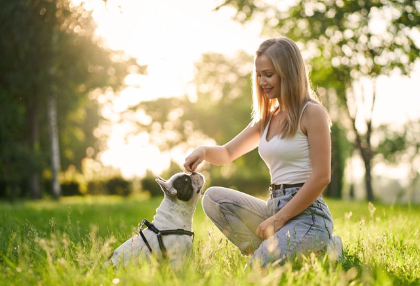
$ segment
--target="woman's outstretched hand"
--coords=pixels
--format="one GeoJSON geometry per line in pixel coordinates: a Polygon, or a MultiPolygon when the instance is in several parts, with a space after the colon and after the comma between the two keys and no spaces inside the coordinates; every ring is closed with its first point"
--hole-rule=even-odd
{"type": "Polygon", "coordinates": [[[205,148],[203,147],[198,147],[189,155],[186,157],[183,167],[184,165],[185,170],[189,172],[194,172],[199,164],[204,160],[205,152],[205,148]]]}

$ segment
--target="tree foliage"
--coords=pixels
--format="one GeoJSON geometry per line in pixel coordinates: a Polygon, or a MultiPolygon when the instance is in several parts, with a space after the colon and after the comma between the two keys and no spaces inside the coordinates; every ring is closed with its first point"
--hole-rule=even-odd
{"type": "Polygon", "coordinates": [[[0,12],[0,48],[2,55],[0,59],[0,118],[9,124],[0,126],[0,184],[4,185],[2,193],[25,195],[23,191],[29,187],[32,197],[40,197],[40,187],[43,178],[47,178],[49,173],[49,148],[47,116],[48,97],[51,91],[57,94],[58,125],[61,148],[62,166],[65,170],[70,164],[80,168],[80,160],[86,156],[87,147],[97,148],[92,131],[99,123],[98,107],[94,100],[90,100],[88,96],[92,90],[110,88],[116,90],[121,87],[130,66],[137,66],[134,60],[107,49],[94,33],[96,27],[90,12],[85,10],[83,5],[77,6],[69,0],[18,0],[3,2],[0,12]]]}
{"type": "MultiPolygon", "coordinates": [[[[251,75],[253,67],[253,56],[240,51],[234,58],[214,53],[204,54],[200,61],[196,63],[196,73],[194,81],[197,91],[197,97],[163,98],[148,102],[143,102],[125,113],[133,116],[124,116],[135,118],[135,114],[140,110],[152,120],[142,123],[138,122],[138,132],[148,132],[150,143],[159,146],[160,150],[168,151],[172,149],[180,148],[186,153],[190,149],[202,144],[225,144],[244,129],[251,121],[252,90],[251,83],[251,75]]],[[[224,166],[215,166],[204,164],[202,171],[208,172],[208,184],[230,187],[252,194],[266,195],[270,179],[268,168],[255,150],[224,166]]],[[[339,135],[334,137],[333,143],[338,151],[333,167],[334,171],[331,185],[325,193],[331,197],[341,197],[344,160],[348,154],[346,150],[348,143],[342,129],[338,124],[333,124],[334,133],[339,135]]],[[[180,166],[172,163],[167,175],[161,176],[169,176],[173,173],[179,171],[180,166]]]]}
{"type": "Polygon", "coordinates": [[[416,197],[416,189],[418,190],[420,179],[420,143],[418,139],[420,136],[420,120],[415,121],[413,120],[408,122],[403,127],[396,131],[394,130],[390,130],[389,126],[385,126],[383,125],[379,127],[381,138],[376,151],[380,159],[396,166],[404,166],[408,167],[408,179],[407,194],[412,201],[415,201],[416,197]]]}
{"type": "MultiPolygon", "coordinates": [[[[300,43],[310,61],[312,79],[315,86],[321,86],[327,96],[337,96],[345,118],[350,119],[354,145],[361,155],[366,169],[365,181],[367,197],[370,201],[374,199],[371,181],[372,160],[375,153],[371,141],[373,128],[372,123],[372,115],[375,104],[376,92],[376,78],[381,75],[387,75],[396,70],[408,75],[412,69],[420,51],[420,45],[414,36],[419,34],[420,20],[420,1],[380,0],[369,1],[365,0],[341,0],[337,1],[327,0],[306,0],[296,1],[289,6],[280,4],[276,5],[270,5],[262,1],[234,0],[227,0],[219,8],[229,5],[237,9],[236,18],[240,21],[246,21],[255,17],[264,21],[264,33],[273,36],[286,36],[300,43]],[[360,87],[361,81],[366,79],[371,81],[373,92],[367,95],[364,89],[360,87]],[[363,116],[365,125],[364,130],[356,129],[356,120],[357,116],[363,116]],[[357,99],[362,98],[363,109],[353,102],[361,102],[357,99]],[[364,108],[369,111],[363,113],[364,108]]],[[[342,116],[337,120],[343,120],[342,116]]]]}
{"type": "MultiPolygon", "coordinates": [[[[139,125],[139,131],[147,131],[150,136],[150,143],[158,146],[162,150],[169,150],[173,148],[180,148],[186,152],[196,147],[200,144],[225,144],[245,128],[251,122],[251,109],[252,101],[251,76],[253,65],[253,57],[241,51],[235,57],[229,57],[219,54],[211,53],[203,55],[200,61],[196,63],[196,73],[194,81],[197,91],[197,97],[163,98],[148,102],[143,102],[138,106],[134,107],[131,113],[141,110],[153,119],[151,123],[139,125]]],[[[214,184],[237,188],[242,191],[255,194],[267,192],[269,181],[269,173],[267,168],[256,150],[224,166],[214,166],[204,165],[203,171],[208,172],[207,178],[214,184]]]]}

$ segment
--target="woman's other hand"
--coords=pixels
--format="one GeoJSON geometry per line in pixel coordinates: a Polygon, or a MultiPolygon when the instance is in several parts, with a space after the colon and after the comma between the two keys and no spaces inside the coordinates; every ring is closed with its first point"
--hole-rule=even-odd
{"type": "Polygon", "coordinates": [[[256,235],[259,237],[263,240],[265,240],[274,235],[283,225],[279,219],[275,219],[275,216],[271,216],[260,224],[256,230],[256,235]]]}

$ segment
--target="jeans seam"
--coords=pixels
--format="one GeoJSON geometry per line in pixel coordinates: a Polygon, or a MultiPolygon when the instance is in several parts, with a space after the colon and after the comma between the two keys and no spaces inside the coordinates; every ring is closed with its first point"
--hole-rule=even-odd
{"type": "MultiPolygon", "coordinates": [[[[235,229],[231,226],[227,218],[226,217],[224,212],[222,208],[221,207],[222,204],[230,204],[239,207],[241,207],[253,213],[258,216],[260,216],[249,210],[248,209],[233,203],[226,201],[218,201],[220,202],[213,201],[218,204],[220,209],[221,209],[220,214],[221,212],[221,217],[224,222],[229,229],[228,228],[229,235],[235,235],[236,233],[235,229]]],[[[242,220],[240,217],[239,218],[242,220]]]]}
{"type": "Polygon", "coordinates": [[[242,205],[236,204],[232,202],[223,200],[218,201],[220,202],[215,202],[220,205],[223,204],[229,204],[234,206],[239,207],[246,210],[263,219],[266,219],[266,217],[264,217],[257,213],[247,208],[242,205]]]}
{"type": "MultiPolygon", "coordinates": [[[[226,225],[228,228],[229,226],[229,233],[232,234],[234,232],[232,227],[230,225],[224,213],[220,203],[214,200],[209,196],[207,196],[209,200],[210,200],[217,205],[220,211],[217,213],[219,213],[222,220],[226,225]]],[[[217,220],[213,220],[210,216],[206,214],[214,224],[218,225],[217,220]]],[[[218,229],[221,229],[225,227],[223,225],[223,227],[221,226],[222,227],[218,229]]]]}
{"type": "Polygon", "coordinates": [[[315,223],[315,218],[313,214],[311,214],[312,219],[312,223],[310,227],[304,235],[303,235],[301,239],[300,239],[295,243],[294,244],[291,250],[290,250],[283,256],[285,257],[278,260],[277,261],[281,263],[286,259],[288,259],[288,258],[293,251],[295,251],[297,247],[307,235],[312,229],[315,223]]]}
{"type": "Polygon", "coordinates": [[[323,217],[322,217],[324,224],[325,227],[328,233],[330,240],[332,236],[332,234],[329,229],[326,222],[325,216],[327,216],[327,215],[323,209],[321,207],[321,212],[323,213],[323,217]]]}
{"type": "MultiPolygon", "coordinates": [[[[226,217],[222,209],[221,210],[221,212],[222,218],[225,223],[229,228],[229,232],[231,236],[234,232],[235,233],[234,229],[232,227],[226,217]]],[[[221,208],[221,205],[219,203],[219,208],[221,208]]]]}

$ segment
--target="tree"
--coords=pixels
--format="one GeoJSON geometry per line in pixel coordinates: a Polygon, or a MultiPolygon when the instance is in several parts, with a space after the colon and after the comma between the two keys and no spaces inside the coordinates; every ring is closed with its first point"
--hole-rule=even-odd
{"type": "Polygon", "coordinates": [[[32,198],[40,198],[40,177],[43,171],[58,173],[57,152],[54,157],[48,146],[54,141],[59,142],[63,151],[61,158],[62,164],[80,166],[80,161],[86,154],[86,147],[94,147],[93,128],[97,126],[99,119],[97,107],[88,97],[92,90],[110,88],[116,91],[123,86],[123,81],[131,66],[138,66],[134,60],[104,47],[100,39],[94,35],[95,25],[90,13],[84,9],[83,5],[77,6],[69,0],[50,1],[46,0],[19,0],[5,2],[0,12],[0,47],[2,54],[0,61],[0,101],[9,104],[0,107],[12,123],[12,127],[0,127],[2,138],[0,152],[1,168],[0,181],[7,186],[8,194],[25,188],[23,181],[29,180],[30,194],[32,198]],[[47,121],[54,130],[54,116],[46,117],[47,114],[54,115],[55,99],[57,108],[57,137],[52,132],[50,138],[47,121]],[[19,166],[18,162],[27,160],[27,165],[17,175],[14,170],[19,166]],[[50,157],[54,158],[55,167],[51,169],[46,161],[50,157]],[[8,173],[13,173],[17,183],[11,183],[8,173]],[[9,107],[18,112],[9,111],[9,107]]]}
{"type": "Polygon", "coordinates": [[[407,195],[410,201],[416,201],[416,187],[418,190],[420,179],[420,143],[418,139],[420,135],[420,120],[415,121],[410,121],[401,128],[397,130],[393,130],[386,126],[383,125],[378,128],[380,141],[376,151],[381,159],[393,165],[400,166],[407,166],[409,170],[408,178],[407,195]]]}
{"type": "Polygon", "coordinates": [[[376,92],[376,79],[381,75],[388,75],[395,70],[399,70],[403,74],[408,75],[412,69],[420,51],[420,47],[414,38],[420,27],[420,1],[398,0],[376,0],[372,1],[362,0],[355,1],[349,0],[305,0],[297,1],[289,7],[280,5],[272,6],[264,3],[247,0],[226,0],[218,9],[227,5],[232,6],[237,9],[236,18],[240,21],[247,21],[254,17],[264,20],[265,26],[264,34],[274,36],[283,35],[301,43],[301,47],[310,56],[312,79],[315,85],[324,87],[328,92],[328,96],[334,95],[338,98],[345,115],[350,121],[353,133],[352,140],[355,147],[360,153],[365,167],[365,187],[368,201],[374,199],[371,179],[372,161],[375,153],[371,141],[373,129],[372,120],[372,114],[375,106],[376,92]],[[356,128],[356,119],[364,117],[364,129],[356,128]],[[372,91],[369,95],[362,83],[369,80],[372,91]],[[365,105],[363,109],[358,106],[360,102],[365,105]],[[363,113],[364,108],[367,112],[363,113]]]}
{"type": "MultiPolygon", "coordinates": [[[[140,110],[153,119],[145,124],[139,123],[139,132],[147,131],[150,136],[150,143],[159,147],[163,152],[175,148],[180,148],[186,152],[204,143],[215,144],[223,144],[228,142],[251,122],[252,91],[250,78],[253,66],[253,57],[241,51],[233,57],[229,57],[219,54],[211,53],[202,55],[201,61],[196,63],[196,72],[194,81],[197,91],[197,98],[186,97],[178,98],[161,98],[153,101],[143,102],[125,113],[135,113],[140,110]]],[[[267,168],[256,150],[225,166],[206,166],[204,171],[209,172],[208,178],[212,179],[212,184],[218,184],[237,188],[242,191],[250,193],[263,193],[268,190],[269,178],[269,173],[267,168]]]]}

